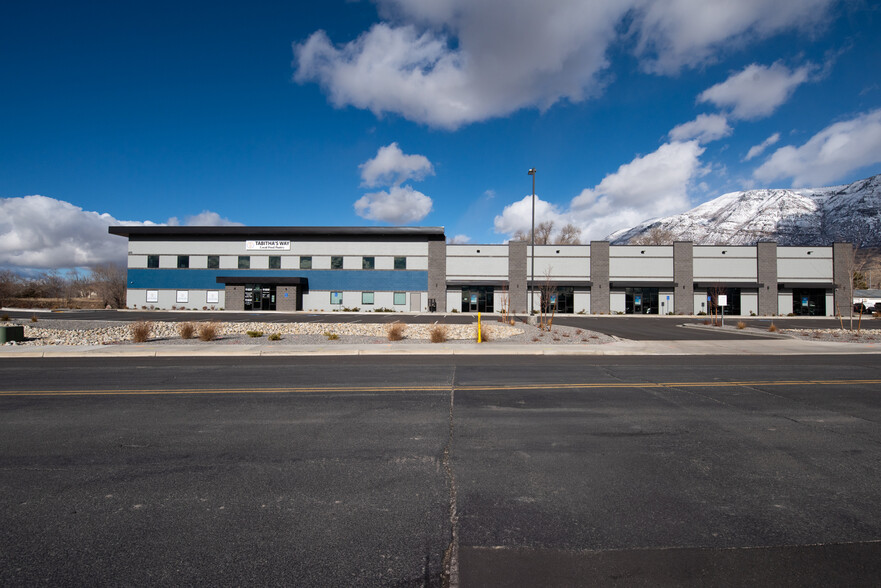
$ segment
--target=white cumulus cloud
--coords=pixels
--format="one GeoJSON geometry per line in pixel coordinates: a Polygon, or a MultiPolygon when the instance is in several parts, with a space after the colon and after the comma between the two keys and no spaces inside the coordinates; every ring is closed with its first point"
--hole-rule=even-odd
{"type": "Polygon", "coordinates": [[[613,45],[635,39],[634,50],[646,69],[667,74],[711,60],[721,49],[788,30],[811,27],[821,22],[834,0],[741,0],[735,3],[728,0],[563,0],[377,0],[382,20],[352,40],[337,44],[323,31],[316,31],[303,42],[293,43],[295,80],[301,83],[318,82],[336,107],[352,105],[377,114],[394,113],[412,121],[447,129],[504,115],[526,107],[548,108],[560,99],[577,102],[601,92],[609,63],[607,53],[613,45]]]}
{"type": "Polygon", "coordinates": [[[228,218],[222,217],[217,213],[209,210],[204,210],[196,215],[187,216],[183,223],[176,217],[169,218],[167,224],[171,226],[179,226],[181,224],[188,226],[243,226],[243,223],[228,220],[228,218]]]}
{"type": "Polygon", "coordinates": [[[634,8],[631,30],[638,37],[636,52],[643,60],[643,68],[656,73],[674,73],[684,66],[695,66],[713,59],[718,52],[725,49],[741,47],[752,41],[769,37],[786,30],[811,30],[828,22],[828,11],[836,4],[836,0],[692,0],[637,0],[630,3],[634,8]]]}
{"type": "Polygon", "coordinates": [[[370,220],[386,222],[397,225],[409,224],[420,221],[432,211],[432,202],[431,198],[407,185],[403,186],[393,186],[389,190],[366,194],[354,203],[354,207],[357,214],[363,218],[370,220]]]}
{"type": "Polygon", "coordinates": [[[669,136],[673,141],[681,142],[696,139],[703,144],[723,138],[732,134],[732,129],[724,115],[714,114],[709,115],[705,114],[699,114],[695,120],[678,125],[670,131],[669,136]]]}
{"type": "Polygon", "coordinates": [[[465,244],[471,242],[471,237],[465,234],[458,234],[447,240],[451,244],[465,244]]]}
{"type": "Polygon", "coordinates": [[[777,149],[754,173],[755,178],[764,182],[791,177],[793,187],[816,187],[834,183],[850,172],[866,166],[881,162],[881,108],[848,120],[832,124],[819,132],[799,147],[787,146],[777,149]]]}
{"type": "Polygon", "coordinates": [[[696,140],[685,142],[673,142],[662,145],[655,152],[636,158],[629,163],[620,166],[615,173],[607,175],[596,187],[584,190],[571,203],[572,214],[590,238],[601,238],[616,230],[634,225],[645,220],[682,211],[689,207],[688,190],[695,180],[706,172],[700,161],[704,149],[696,140]]]}
{"type": "Polygon", "coordinates": [[[778,61],[769,66],[751,64],[742,71],[731,76],[726,80],[707,89],[698,96],[698,102],[709,102],[721,108],[730,108],[732,118],[751,120],[768,116],[789,99],[797,87],[809,79],[813,66],[805,65],[793,71],[778,61]]]}
{"type": "MultiPolygon", "coordinates": [[[[30,195],[22,197],[0,198],[0,267],[26,269],[59,269],[79,267],[91,267],[107,263],[125,264],[127,254],[126,239],[108,233],[108,227],[116,225],[158,225],[150,221],[136,221],[118,220],[109,214],[85,210],[71,203],[40,195],[30,195]]],[[[198,215],[186,217],[187,224],[233,224],[211,211],[204,211],[198,215]]]]}
{"type": "Polygon", "coordinates": [[[770,136],[761,143],[750,148],[743,161],[748,161],[760,155],[769,147],[779,142],[780,137],[780,133],[775,133],[770,136]]]}
{"type": "MultiPolygon", "coordinates": [[[[690,207],[688,192],[698,178],[706,173],[706,168],[701,165],[700,157],[705,149],[695,140],[684,142],[674,142],[663,144],[654,152],[634,158],[631,162],[621,165],[616,172],[608,175],[595,187],[586,189],[573,199],[565,210],[552,203],[536,198],[536,224],[543,221],[553,221],[558,228],[570,223],[581,229],[581,235],[584,240],[601,239],[615,231],[633,226],[649,219],[683,211],[690,207]]],[[[531,226],[531,195],[507,206],[494,220],[494,231],[511,236],[518,231],[528,232],[531,226]]]]}
{"type": "Polygon", "coordinates": [[[405,155],[395,141],[389,145],[379,148],[375,157],[358,166],[361,171],[362,187],[375,187],[381,185],[398,185],[407,180],[422,180],[428,175],[433,175],[434,171],[431,162],[424,155],[405,155]]]}
{"type": "MultiPolygon", "coordinates": [[[[530,194],[520,200],[505,206],[502,213],[494,218],[494,229],[496,233],[507,234],[510,238],[514,233],[521,232],[528,234],[532,227],[532,195],[530,194]]],[[[535,225],[551,220],[558,228],[569,222],[569,216],[555,205],[535,196],[535,225]]]]}
{"type": "Polygon", "coordinates": [[[106,263],[123,263],[127,254],[126,240],[108,234],[108,227],[112,225],[131,224],[153,224],[117,220],[109,214],[87,211],[70,203],[39,195],[0,199],[0,266],[7,267],[53,269],[94,266],[106,263]]]}

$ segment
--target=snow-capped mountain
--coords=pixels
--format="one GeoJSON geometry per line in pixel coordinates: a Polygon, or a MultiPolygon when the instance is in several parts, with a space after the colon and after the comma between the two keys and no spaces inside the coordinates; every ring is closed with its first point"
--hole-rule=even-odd
{"type": "Polygon", "coordinates": [[[632,239],[646,236],[651,230],[668,232],[665,241],[674,240],[692,241],[696,244],[750,245],[759,241],[774,240],[783,245],[825,245],[835,242],[851,242],[861,246],[881,246],[881,174],[848,185],[813,189],[763,189],[728,193],[681,214],[645,222],[635,227],[615,232],[606,238],[614,244],[626,244],[632,239]]]}

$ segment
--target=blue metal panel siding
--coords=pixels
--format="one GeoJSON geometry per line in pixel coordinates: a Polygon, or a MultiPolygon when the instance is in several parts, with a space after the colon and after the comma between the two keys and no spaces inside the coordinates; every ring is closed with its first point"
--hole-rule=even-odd
{"type": "MultiPolygon", "coordinates": [[[[428,272],[416,270],[249,270],[223,269],[219,270],[195,269],[149,269],[129,268],[127,278],[129,289],[196,289],[200,290],[213,289],[222,289],[225,285],[217,283],[216,277],[249,276],[265,278],[278,277],[300,277],[308,279],[309,290],[370,291],[426,291],[428,283],[428,272]]],[[[270,284],[270,280],[262,280],[270,284]]]]}

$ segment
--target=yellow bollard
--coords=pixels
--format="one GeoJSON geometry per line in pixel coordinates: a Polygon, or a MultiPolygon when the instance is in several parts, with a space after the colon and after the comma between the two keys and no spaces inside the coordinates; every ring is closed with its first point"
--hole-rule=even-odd
{"type": "Polygon", "coordinates": [[[482,314],[478,313],[478,327],[477,338],[477,342],[480,343],[482,342],[481,323],[481,315],[482,314]]]}

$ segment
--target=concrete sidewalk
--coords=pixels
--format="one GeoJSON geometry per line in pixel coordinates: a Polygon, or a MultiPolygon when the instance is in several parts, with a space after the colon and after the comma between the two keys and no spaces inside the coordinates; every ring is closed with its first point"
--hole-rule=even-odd
{"type": "Polygon", "coordinates": [[[214,345],[210,343],[192,345],[150,344],[87,346],[0,346],[0,358],[49,357],[177,357],[192,356],[346,356],[397,355],[405,356],[454,355],[529,355],[580,356],[653,355],[679,356],[684,355],[741,355],[766,356],[881,354],[881,343],[848,343],[778,339],[772,340],[643,341],[625,341],[596,345],[558,345],[489,343],[483,344],[409,344],[404,343],[301,345],[270,344],[248,345],[214,345]]]}

